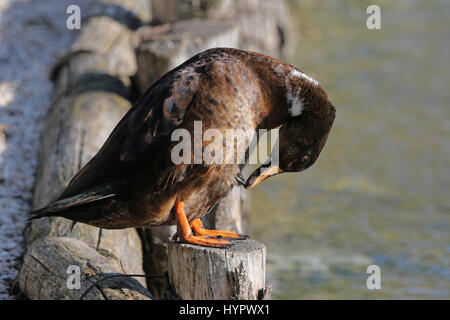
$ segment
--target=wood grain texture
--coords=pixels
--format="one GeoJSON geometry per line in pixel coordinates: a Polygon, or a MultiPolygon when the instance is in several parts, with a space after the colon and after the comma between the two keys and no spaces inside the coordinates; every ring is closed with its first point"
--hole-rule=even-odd
{"type": "MultiPolygon", "coordinates": [[[[30,299],[46,300],[51,299],[64,299],[77,300],[97,280],[109,275],[125,273],[121,260],[114,256],[105,256],[83,242],[74,238],[60,237],[50,237],[35,243],[24,258],[24,264],[20,276],[20,286],[30,299]],[[73,273],[68,273],[68,266],[75,266],[80,268],[80,288],[72,288],[67,285],[71,283],[69,276],[73,273]]],[[[151,298],[147,290],[136,280],[132,278],[116,278],[103,281],[87,293],[84,299],[89,300],[115,300],[119,299],[146,300],[151,298]]]]}
{"type": "Polygon", "coordinates": [[[237,1],[219,0],[152,0],[153,15],[161,22],[170,23],[178,20],[198,18],[223,23],[228,23],[239,27],[239,35],[237,48],[260,52],[275,57],[281,57],[285,53],[286,45],[289,44],[289,51],[293,50],[295,37],[289,36],[292,31],[289,25],[289,14],[285,0],[266,0],[262,1],[254,0],[241,0],[237,1]]]}
{"type": "Polygon", "coordinates": [[[169,260],[169,277],[172,289],[182,299],[215,299],[252,300],[270,297],[270,289],[265,287],[265,259],[266,251],[265,246],[254,240],[237,241],[230,249],[217,249],[170,242],[168,246],[169,260]]]}
{"type": "Polygon", "coordinates": [[[236,47],[238,43],[238,27],[218,22],[213,22],[197,19],[191,19],[154,27],[143,27],[137,30],[133,38],[133,43],[136,53],[138,68],[137,78],[139,89],[143,92],[163,75],[168,71],[176,67],[196,54],[213,47],[236,47]]]}

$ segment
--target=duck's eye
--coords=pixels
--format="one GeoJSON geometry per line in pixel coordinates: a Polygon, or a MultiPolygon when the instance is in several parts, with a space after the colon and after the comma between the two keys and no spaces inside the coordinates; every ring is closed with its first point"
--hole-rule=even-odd
{"type": "Polygon", "coordinates": [[[309,156],[308,155],[304,155],[301,159],[301,162],[304,164],[308,162],[309,160],[309,156]]]}

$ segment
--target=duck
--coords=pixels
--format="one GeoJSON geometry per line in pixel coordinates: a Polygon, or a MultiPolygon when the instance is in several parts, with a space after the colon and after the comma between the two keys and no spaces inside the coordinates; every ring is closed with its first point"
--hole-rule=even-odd
{"type": "MultiPolygon", "coordinates": [[[[242,185],[249,190],[270,177],[287,172],[301,172],[313,165],[324,147],[335,118],[336,111],[325,90],[318,81],[294,66],[260,53],[231,48],[215,48],[199,53],[164,75],[139,98],[119,122],[97,154],[75,175],[60,196],[45,207],[32,212],[30,218],[59,217],[105,229],[114,229],[176,225],[177,231],[173,238],[185,243],[209,247],[225,248],[248,236],[225,230],[211,230],[204,228],[200,219],[205,215],[234,187],[242,185]],[[278,128],[278,152],[277,161],[271,156],[245,179],[241,174],[242,166],[239,161],[217,162],[196,161],[195,149],[202,151],[214,144],[193,131],[199,128],[203,130],[213,129],[220,133],[230,130],[269,130],[278,128]],[[197,146],[186,142],[180,151],[180,139],[174,139],[174,135],[180,137],[184,134],[191,135],[190,140],[198,139],[197,146]],[[174,154],[179,156],[174,162],[174,154]],[[178,161],[180,157],[188,161],[178,161]]],[[[234,159],[245,157],[239,150],[249,150],[249,142],[245,140],[241,149],[230,149],[234,159]]]]}

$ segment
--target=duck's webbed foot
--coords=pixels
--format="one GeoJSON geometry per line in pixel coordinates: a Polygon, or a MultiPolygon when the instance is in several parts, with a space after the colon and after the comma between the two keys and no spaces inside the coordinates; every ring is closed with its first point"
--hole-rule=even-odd
{"type": "MultiPolygon", "coordinates": [[[[213,236],[205,234],[211,231],[217,231],[215,230],[207,230],[203,228],[199,219],[195,219],[190,225],[188,222],[185,214],[184,207],[184,203],[181,201],[176,201],[175,206],[175,217],[177,225],[177,232],[174,236],[178,236],[182,242],[198,245],[209,247],[226,248],[230,247],[233,243],[231,241],[224,239],[225,237],[220,234],[216,234],[213,236]]],[[[245,239],[241,234],[240,237],[232,237],[232,234],[239,235],[231,232],[225,231],[227,234],[227,238],[232,239],[245,239]]]]}
{"type": "Polygon", "coordinates": [[[223,230],[215,230],[205,229],[202,224],[201,220],[197,218],[193,220],[190,224],[190,226],[194,234],[200,236],[206,236],[216,238],[223,238],[233,240],[240,240],[248,238],[248,236],[246,235],[240,234],[235,232],[223,230]]]}

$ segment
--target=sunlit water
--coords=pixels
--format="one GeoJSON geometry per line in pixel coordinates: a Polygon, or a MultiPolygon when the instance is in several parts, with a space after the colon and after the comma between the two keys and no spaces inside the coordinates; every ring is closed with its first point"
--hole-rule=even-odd
{"type": "Polygon", "coordinates": [[[252,236],[266,244],[268,252],[267,264],[269,280],[274,286],[273,298],[304,299],[329,298],[365,299],[388,298],[450,298],[450,105],[450,3],[446,1],[403,1],[381,4],[382,30],[367,30],[365,7],[358,1],[330,1],[333,5],[294,5],[291,11],[298,42],[295,54],[290,61],[318,80],[325,87],[337,109],[337,119],[327,144],[315,166],[300,174],[286,174],[269,180],[255,189],[251,220],[252,236]],[[381,290],[368,290],[366,286],[366,268],[374,263],[381,268],[381,290]]]}

